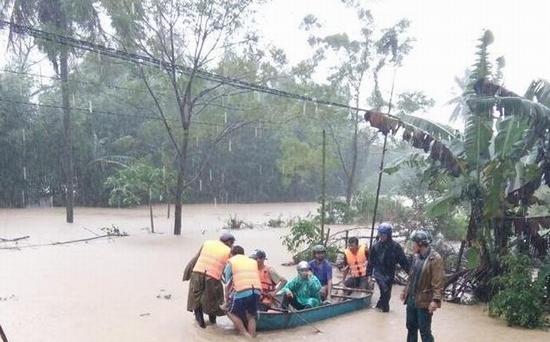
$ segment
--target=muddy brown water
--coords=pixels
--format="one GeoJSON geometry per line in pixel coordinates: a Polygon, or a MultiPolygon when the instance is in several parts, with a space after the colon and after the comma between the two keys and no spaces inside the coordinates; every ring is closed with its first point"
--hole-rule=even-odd
{"type": "MultiPolygon", "coordinates": [[[[19,241],[20,250],[0,249],[0,322],[10,342],[80,342],[105,341],[122,342],[241,341],[226,318],[221,318],[218,325],[201,329],[195,325],[191,314],[185,311],[187,284],[181,281],[184,264],[194,254],[205,239],[217,238],[230,214],[254,224],[255,228],[233,231],[238,241],[247,250],[265,248],[270,263],[286,276],[294,276],[294,267],[279,266],[291,258],[282,246],[279,238],[289,230],[262,227],[269,219],[288,218],[305,215],[316,210],[316,203],[285,203],[280,204],[230,205],[189,205],[184,207],[183,232],[181,236],[171,236],[172,220],[166,219],[166,207],[155,207],[157,234],[149,234],[146,228],[149,222],[147,208],[119,209],[76,208],[74,224],[65,224],[64,208],[30,209],[0,209],[0,238],[6,239],[29,235],[30,239],[19,241]],[[94,240],[87,243],[36,247],[30,246],[90,237],[103,233],[99,228],[113,225],[130,234],[124,238],[94,240]]],[[[405,308],[397,302],[399,286],[394,289],[391,312],[387,314],[365,310],[314,324],[324,333],[320,334],[308,326],[285,331],[259,333],[258,341],[405,341],[405,308]]],[[[509,328],[501,321],[487,317],[482,306],[461,306],[444,303],[443,308],[435,313],[433,325],[434,334],[437,341],[550,341],[549,332],[509,328]]],[[[16,246],[14,243],[0,243],[0,247],[16,246]]]]}

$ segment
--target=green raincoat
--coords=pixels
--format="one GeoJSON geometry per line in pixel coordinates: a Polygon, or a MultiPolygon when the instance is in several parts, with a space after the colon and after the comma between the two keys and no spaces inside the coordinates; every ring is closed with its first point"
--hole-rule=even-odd
{"type": "Polygon", "coordinates": [[[320,282],[316,276],[312,275],[305,279],[299,275],[287,283],[286,283],[284,287],[277,292],[278,295],[287,293],[288,292],[292,292],[297,301],[301,304],[305,306],[314,307],[319,306],[321,302],[320,291],[322,287],[320,282]]]}

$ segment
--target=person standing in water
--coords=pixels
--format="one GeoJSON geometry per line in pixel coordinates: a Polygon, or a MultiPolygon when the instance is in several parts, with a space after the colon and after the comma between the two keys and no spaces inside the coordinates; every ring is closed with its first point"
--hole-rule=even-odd
{"type": "Polygon", "coordinates": [[[444,265],[443,260],[439,254],[430,247],[431,240],[427,232],[419,230],[413,233],[411,237],[413,245],[414,258],[411,269],[408,283],[401,295],[401,298],[407,306],[406,313],[407,342],[417,342],[418,338],[418,332],[420,332],[422,342],[433,342],[434,338],[432,334],[431,327],[433,313],[440,307],[444,289],[444,265]]]}
{"type": "Polygon", "coordinates": [[[223,286],[221,280],[225,265],[229,259],[231,248],[235,242],[235,238],[232,234],[224,233],[219,240],[213,240],[205,241],[197,254],[191,261],[195,261],[190,278],[187,306],[187,310],[194,313],[196,321],[201,328],[205,328],[204,314],[208,314],[210,323],[216,324],[216,317],[225,315],[224,311],[220,309],[220,305],[222,305],[224,300],[224,295],[223,286]]]}
{"type": "Polygon", "coordinates": [[[256,337],[256,319],[262,286],[258,269],[257,261],[244,255],[244,249],[240,246],[234,246],[232,249],[232,257],[229,259],[224,272],[224,277],[226,281],[226,302],[231,302],[227,307],[227,315],[241,335],[250,338],[256,337]],[[229,299],[229,293],[232,293],[232,300],[229,299]]]}
{"type": "Polygon", "coordinates": [[[389,312],[389,303],[396,270],[396,264],[399,264],[408,274],[409,270],[409,262],[401,246],[392,239],[392,232],[393,228],[391,224],[387,223],[381,223],[378,227],[379,240],[372,246],[369,257],[367,267],[367,275],[374,278],[378,285],[380,293],[380,298],[375,307],[383,312],[389,312]]]}

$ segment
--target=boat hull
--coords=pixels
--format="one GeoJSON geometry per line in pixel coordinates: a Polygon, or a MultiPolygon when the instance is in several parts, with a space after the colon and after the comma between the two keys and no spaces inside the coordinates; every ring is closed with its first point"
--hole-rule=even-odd
{"type": "Polygon", "coordinates": [[[372,294],[361,297],[348,299],[341,302],[319,306],[314,308],[306,309],[294,312],[259,312],[257,323],[257,330],[262,331],[286,329],[305,325],[345,314],[359,310],[369,308],[371,303],[372,294]]]}

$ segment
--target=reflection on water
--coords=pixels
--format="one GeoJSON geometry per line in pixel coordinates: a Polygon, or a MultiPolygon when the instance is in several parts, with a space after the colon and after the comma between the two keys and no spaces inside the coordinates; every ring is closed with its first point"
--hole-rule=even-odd
{"type": "MultiPolygon", "coordinates": [[[[192,314],[185,311],[187,284],[180,282],[184,264],[194,254],[205,239],[217,238],[219,231],[231,214],[254,224],[256,229],[233,231],[239,243],[247,250],[258,248],[267,250],[269,262],[288,278],[294,275],[294,267],[279,266],[290,258],[281,245],[280,238],[287,230],[259,228],[263,224],[282,215],[283,220],[315,210],[316,203],[250,205],[194,205],[184,207],[183,235],[178,237],[171,235],[172,221],[165,218],[166,208],[156,207],[156,230],[161,234],[150,234],[144,229],[148,224],[147,208],[125,210],[78,208],[75,212],[75,224],[64,224],[65,214],[63,208],[46,209],[0,210],[0,239],[30,235],[30,239],[20,242],[20,246],[90,237],[101,232],[100,228],[114,225],[129,233],[129,237],[110,240],[95,240],[89,243],[83,243],[16,250],[1,250],[0,295],[0,307],[0,322],[10,342],[82,342],[109,341],[118,342],[241,341],[226,318],[220,318],[217,325],[201,329],[195,325],[192,314]]],[[[324,332],[320,335],[312,328],[307,326],[285,331],[261,332],[257,341],[366,341],[405,341],[405,308],[397,302],[399,287],[395,287],[391,312],[384,314],[369,309],[314,324],[324,332]]],[[[433,328],[436,339],[442,341],[548,341],[550,336],[547,332],[507,328],[504,323],[487,317],[482,308],[445,304],[434,316],[433,328]]]]}

